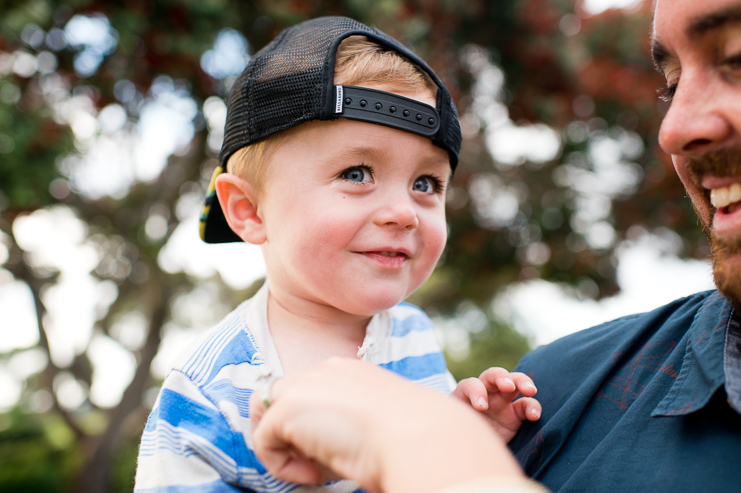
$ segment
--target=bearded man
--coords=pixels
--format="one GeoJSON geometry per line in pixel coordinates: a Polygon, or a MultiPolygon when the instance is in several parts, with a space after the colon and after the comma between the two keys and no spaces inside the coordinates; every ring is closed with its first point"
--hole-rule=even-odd
{"type": "Polygon", "coordinates": [[[655,65],[667,80],[659,95],[671,104],[660,129],[660,146],[671,155],[676,170],[686,189],[711,244],[713,274],[718,290],[695,294],[646,314],[626,317],[573,335],[533,351],[523,359],[517,369],[530,375],[540,390],[537,397],[543,405],[543,416],[539,422],[525,424],[510,446],[527,473],[555,491],[738,491],[741,487],[741,333],[741,93],[741,2],[737,0],[657,0],[652,38],[652,52],[655,65]]]}

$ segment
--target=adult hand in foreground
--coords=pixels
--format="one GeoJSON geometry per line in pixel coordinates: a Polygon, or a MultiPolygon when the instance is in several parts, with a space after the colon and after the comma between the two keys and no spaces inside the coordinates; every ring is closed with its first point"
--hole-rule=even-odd
{"type": "Polygon", "coordinates": [[[253,394],[250,405],[256,455],[274,476],[282,480],[307,484],[319,484],[328,478],[327,471],[359,483],[364,489],[388,493],[408,493],[437,491],[473,480],[492,478],[507,483],[522,483],[524,476],[503,442],[477,413],[458,401],[404,380],[390,372],[360,361],[334,358],[306,371],[289,375],[275,382],[272,387],[270,409],[266,409],[258,392],[253,394]]]}

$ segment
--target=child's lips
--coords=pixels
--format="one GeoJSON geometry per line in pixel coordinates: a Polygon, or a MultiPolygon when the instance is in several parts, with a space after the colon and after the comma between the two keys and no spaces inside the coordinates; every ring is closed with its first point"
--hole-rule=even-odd
{"type": "Polygon", "coordinates": [[[383,249],[381,250],[372,250],[370,251],[354,252],[370,259],[384,267],[394,269],[402,268],[410,256],[405,250],[389,249],[383,249]]]}

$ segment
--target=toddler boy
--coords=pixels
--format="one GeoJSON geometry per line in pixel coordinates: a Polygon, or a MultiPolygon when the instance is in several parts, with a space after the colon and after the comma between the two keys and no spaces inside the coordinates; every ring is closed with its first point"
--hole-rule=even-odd
{"type": "MultiPolygon", "coordinates": [[[[136,482],[136,491],[163,491],[174,486],[185,491],[316,491],[275,480],[254,456],[248,409],[249,398],[262,375],[282,375],[308,368],[332,356],[360,358],[442,392],[451,393],[455,384],[447,369],[429,318],[420,310],[402,301],[429,277],[446,244],[445,189],[458,161],[461,139],[459,122],[449,94],[440,80],[422,60],[391,37],[350,19],[335,17],[310,20],[286,30],[253,58],[230,92],[224,142],[202,217],[201,237],[208,242],[244,241],[261,245],[267,268],[266,285],[182,354],[167,377],[142,436],[136,482]]],[[[536,390],[527,376],[490,368],[480,378],[463,381],[452,394],[485,414],[507,441],[525,419],[538,419],[538,401],[527,398],[512,402],[518,392],[531,397],[536,390]]],[[[354,491],[357,486],[346,480],[323,487],[328,491],[354,491]]]]}

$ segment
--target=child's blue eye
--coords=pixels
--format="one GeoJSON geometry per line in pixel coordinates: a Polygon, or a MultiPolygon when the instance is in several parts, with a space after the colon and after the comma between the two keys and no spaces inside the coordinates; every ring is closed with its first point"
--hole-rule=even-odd
{"type": "Polygon", "coordinates": [[[421,177],[416,179],[412,187],[413,190],[424,193],[431,193],[434,189],[434,185],[429,177],[421,177]]]}
{"type": "Polygon", "coordinates": [[[341,177],[347,180],[359,183],[366,181],[367,176],[369,179],[369,173],[366,169],[359,167],[354,167],[346,170],[342,172],[341,177]]]}

